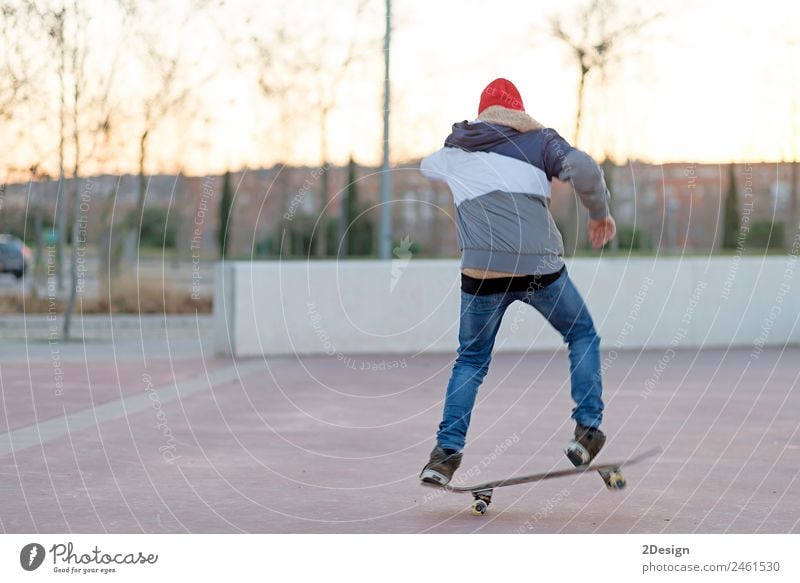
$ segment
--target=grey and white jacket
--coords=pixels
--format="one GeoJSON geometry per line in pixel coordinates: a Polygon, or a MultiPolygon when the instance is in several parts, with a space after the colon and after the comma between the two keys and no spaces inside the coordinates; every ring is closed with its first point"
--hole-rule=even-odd
{"type": "Polygon", "coordinates": [[[461,268],[527,275],[555,273],[563,267],[563,242],[549,209],[552,177],[571,182],[592,219],[607,217],[609,195],[601,169],[587,154],[571,146],[553,129],[545,128],[523,113],[491,107],[475,121],[455,123],[442,148],[422,160],[420,170],[429,179],[447,182],[455,200],[458,241],[462,254],[461,268]],[[499,120],[505,123],[493,123],[488,120],[499,120]]]}

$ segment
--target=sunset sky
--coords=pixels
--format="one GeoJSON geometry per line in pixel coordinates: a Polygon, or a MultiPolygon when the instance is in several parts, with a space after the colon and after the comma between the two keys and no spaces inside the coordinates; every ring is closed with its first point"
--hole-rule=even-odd
{"type": "MultiPolygon", "coordinates": [[[[603,78],[596,74],[588,79],[584,128],[579,145],[600,158],[607,153],[618,160],[637,158],[656,162],[683,161],[712,162],[791,159],[800,146],[800,3],[792,0],[766,0],[756,3],[706,0],[663,2],[663,15],[623,48],[623,58],[603,78]]],[[[547,35],[547,17],[569,12],[578,2],[443,0],[394,0],[392,156],[395,162],[419,157],[439,147],[452,122],[475,117],[480,89],[494,77],[504,76],[517,83],[529,114],[572,140],[578,71],[565,48],[547,35]]],[[[200,91],[191,115],[174,116],[155,132],[148,171],[209,173],[246,166],[257,167],[279,162],[314,164],[320,163],[319,108],[313,106],[320,83],[325,86],[330,75],[281,75],[280,83],[289,88],[286,97],[268,99],[257,89],[253,67],[236,68],[231,62],[236,52],[214,37],[214,24],[206,21],[178,40],[216,75],[200,91]]],[[[342,164],[352,153],[361,164],[379,163],[381,132],[383,1],[371,0],[357,23],[353,1],[297,0],[291,3],[232,0],[217,16],[230,36],[246,38],[253,29],[268,39],[280,22],[290,23],[289,30],[306,45],[300,53],[313,52],[324,36],[327,68],[341,58],[354,35],[364,50],[339,84],[330,117],[328,136],[332,161],[342,164]]],[[[113,153],[93,165],[117,173],[136,170],[135,122],[124,122],[113,153]]],[[[24,165],[31,156],[31,139],[46,143],[49,130],[43,122],[20,133],[14,164],[24,165]]],[[[130,100],[135,98],[143,71],[121,66],[130,100]]],[[[619,0],[624,12],[646,11],[651,3],[619,0]]],[[[280,57],[291,62],[297,47],[279,46],[280,57]]],[[[107,30],[102,38],[110,53],[117,34],[107,30]]]]}

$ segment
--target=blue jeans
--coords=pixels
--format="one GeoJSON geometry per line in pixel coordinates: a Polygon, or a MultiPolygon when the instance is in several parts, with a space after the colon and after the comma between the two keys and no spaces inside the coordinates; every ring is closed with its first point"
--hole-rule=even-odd
{"type": "Polygon", "coordinates": [[[564,269],[559,278],[543,289],[480,295],[471,295],[461,291],[461,308],[458,352],[447,389],[443,417],[437,435],[437,442],[441,447],[459,451],[464,447],[473,407],[479,387],[488,371],[496,335],[506,308],[516,300],[534,306],[562,336],[569,348],[571,395],[575,405],[571,415],[574,420],[587,427],[600,427],[603,407],[599,346],[600,339],[595,330],[592,319],[582,297],[564,269]]]}

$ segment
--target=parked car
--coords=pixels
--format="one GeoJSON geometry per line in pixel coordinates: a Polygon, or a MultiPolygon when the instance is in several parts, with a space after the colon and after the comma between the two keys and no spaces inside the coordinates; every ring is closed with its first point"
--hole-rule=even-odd
{"type": "Polygon", "coordinates": [[[29,266],[32,256],[30,248],[26,246],[22,240],[12,235],[0,235],[0,273],[12,273],[18,279],[22,278],[29,266]]]}

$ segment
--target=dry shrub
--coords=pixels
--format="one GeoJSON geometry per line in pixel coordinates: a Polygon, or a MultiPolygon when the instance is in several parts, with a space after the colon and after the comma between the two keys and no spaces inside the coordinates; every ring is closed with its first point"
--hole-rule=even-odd
{"type": "Polygon", "coordinates": [[[136,278],[120,277],[112,281],[110,296],[110,307],[108,296],[97,299],[97,312],[144,314],[192,314],[196,312],[211,313],[212,302],[211,297],[201,296],[197,299],[193,299],[189,291],[181,289],[159,279],[149,278],[140,278],[137,285],[136,278]]]}
{"type": "MultiPolygon", "coordinates": [[[[136,278],[120,277],[111,282],[110,291],[102,292],[99,298],[84,298],[82,302],[76,305],[76,313],[80,310],[85,314],[179,314],[212,313],[212,298],[208,296],[201,296],[197,299],[193,299],[190,292],[155,278],[140,278],[137,284],[136,278]]],[[[0,295],[0,314],[35,314],[47,313],[52,306],[51,301],[46,297],[35,299],[30,296],[26,297],[24,302],[21,294],[0,295]]],[[[55,300],[55,312],[63,315],[65,301],[55,300]]]]}
{"type": "MultiPolygon", "coordinates": [[[[12,293],[0,295],[0,314],[11,314],[22,315],[23,313],[32,314],[47,314],[52,304],[50,300],[46,297],[34,298],[30,296],[25,297],[19,293],[12,293]]],[[[54,302],[55,313],[63,313],[65,306],[65,302],[56,299],[54,302]]]]}

